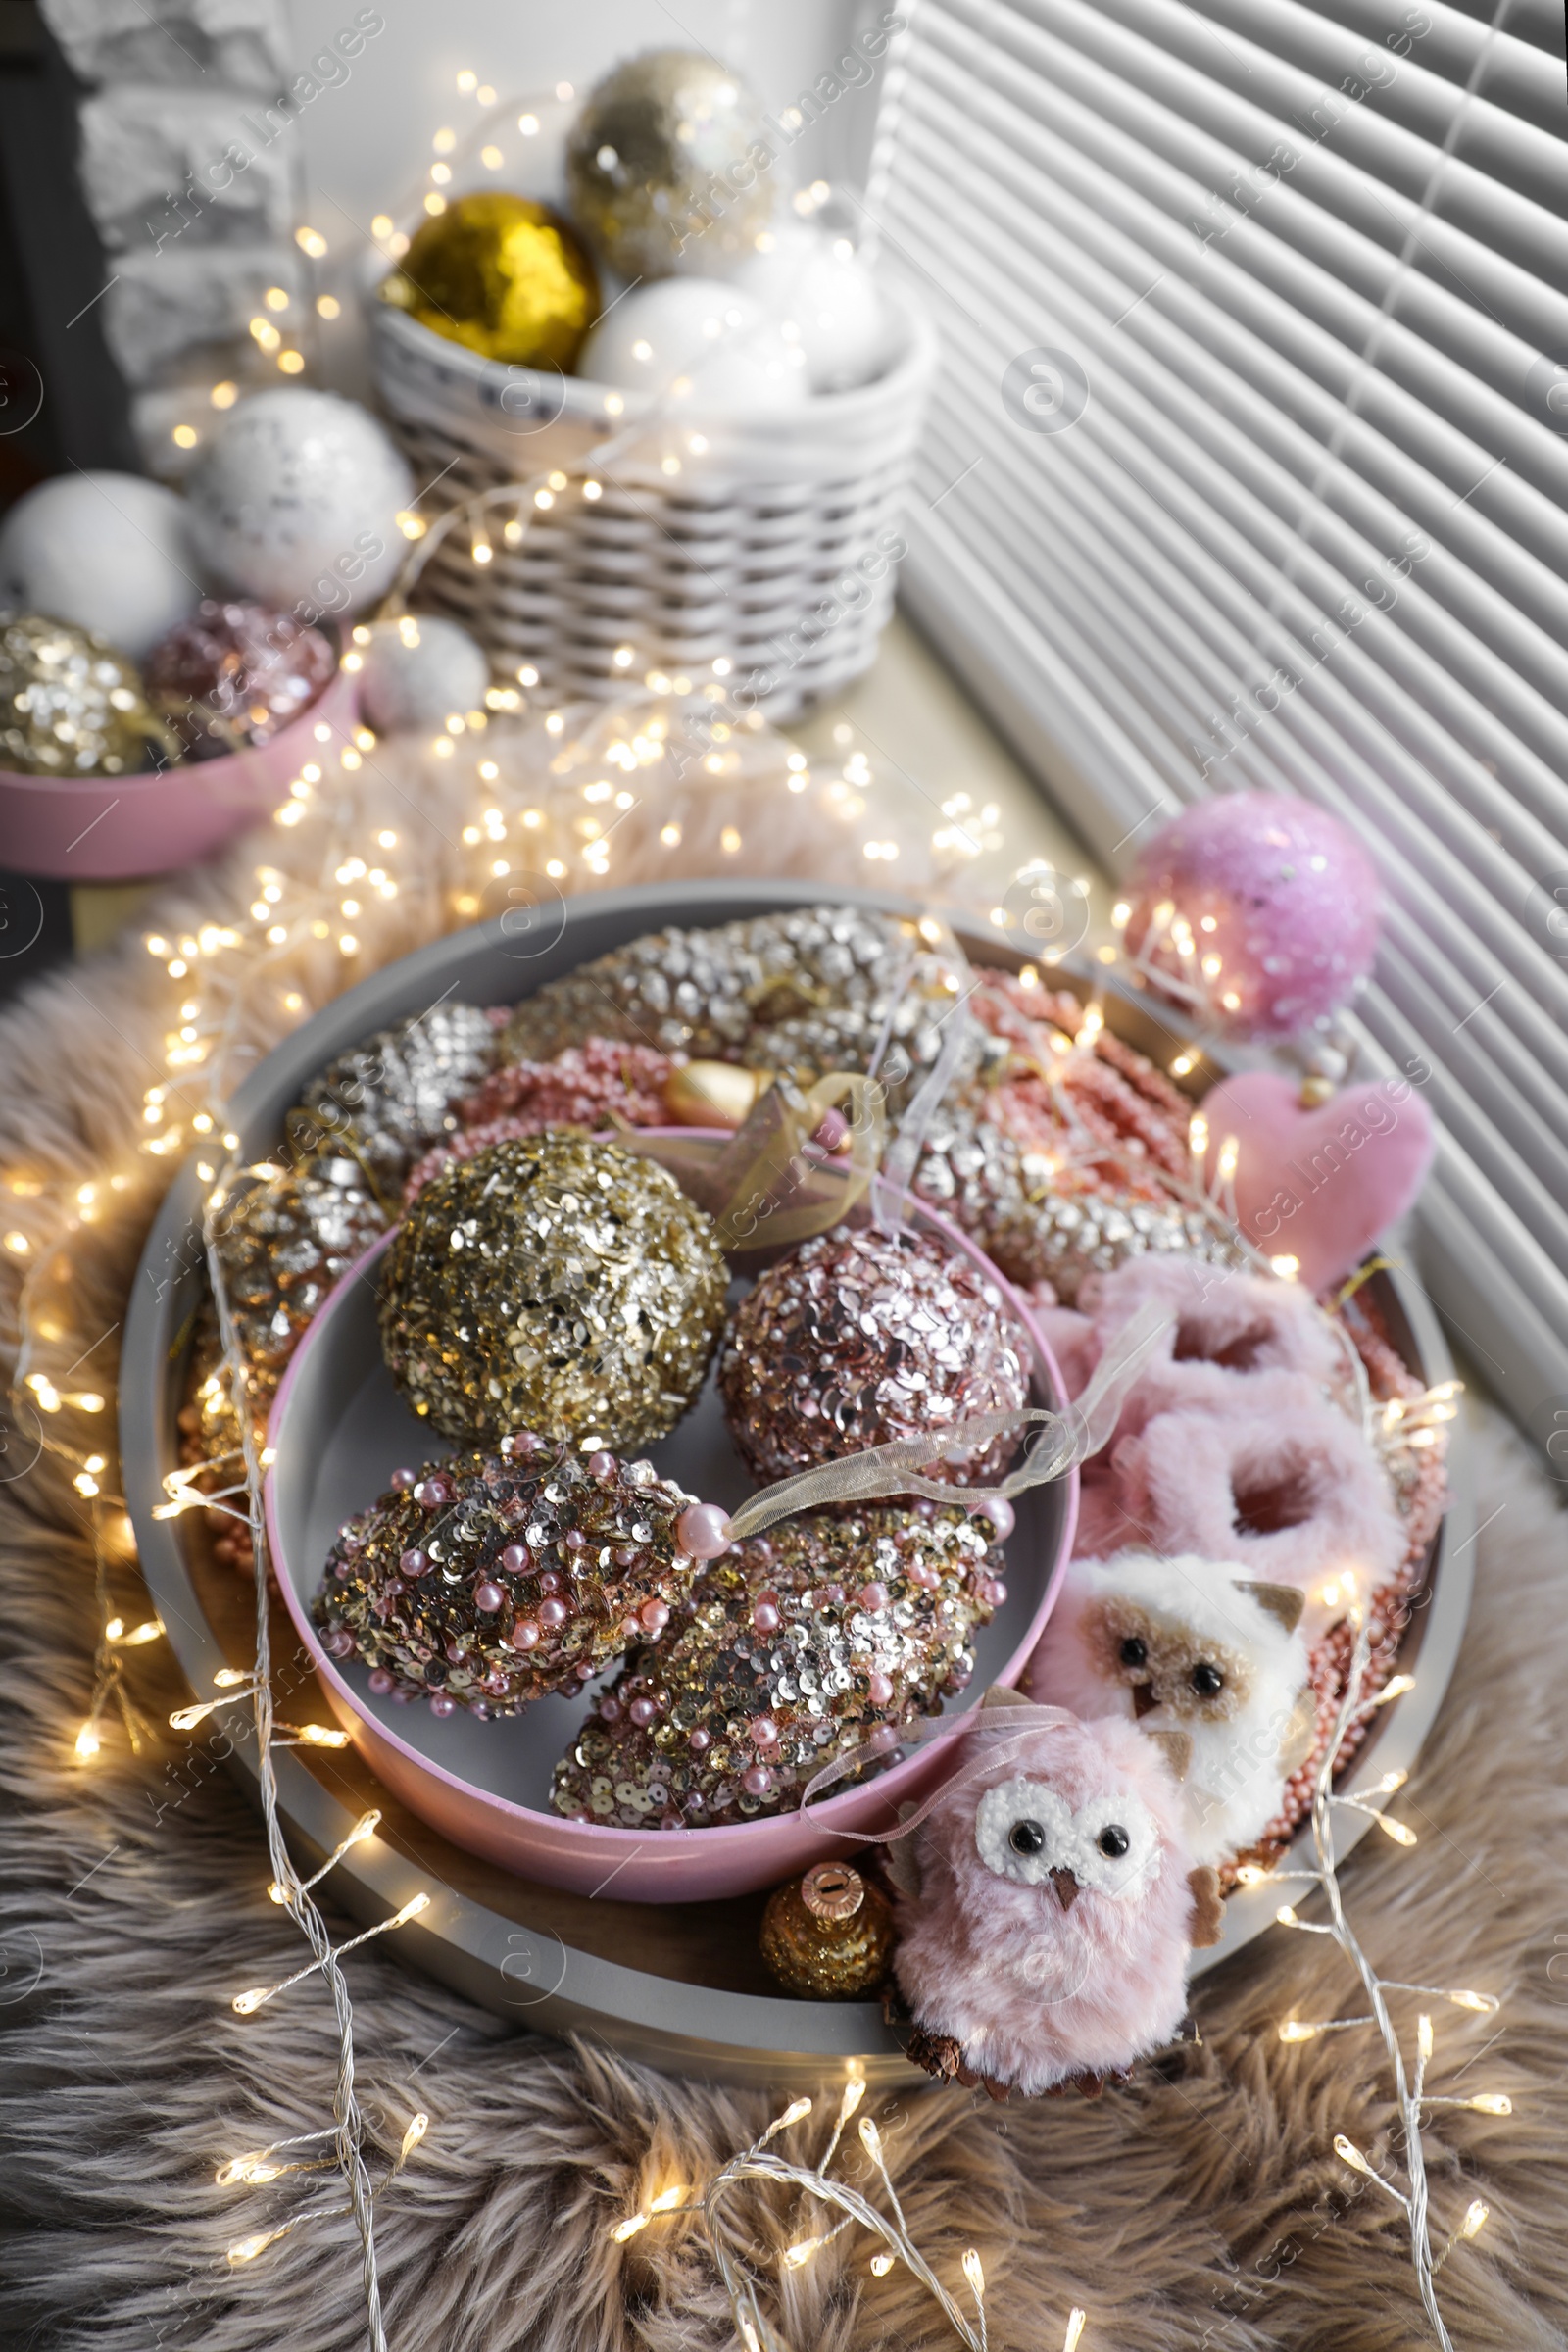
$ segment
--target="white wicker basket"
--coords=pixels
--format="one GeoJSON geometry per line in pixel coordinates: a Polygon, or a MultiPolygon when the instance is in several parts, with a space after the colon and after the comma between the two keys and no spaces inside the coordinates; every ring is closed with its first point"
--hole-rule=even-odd
{"type": "Polygon", "coordinates": [[[381,403],[427,494],[424,510],[464,506],[416,555],[416,604],[462,620],[507,670],[530,667],[549,696],[609,698],[651,672],[726,678],[730,694],[773,718],[789,718],[867,669],[890,612],[902,541],[896,528],[935,354],[929,322],[904,296],[888,291],[893,356],[878,379],[853,392],[813,396],[800,412],[754,424],[650,409],[599,385],[486,361],[372,299],[375,372],[381,403]]]}

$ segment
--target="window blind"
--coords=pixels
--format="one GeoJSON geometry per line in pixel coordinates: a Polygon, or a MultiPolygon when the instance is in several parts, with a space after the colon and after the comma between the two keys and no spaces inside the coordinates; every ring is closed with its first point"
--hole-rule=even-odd
{"type": "Polygon", "coordinates": [[[1204,793],[1249,786],[1302,794],[1346,820],[1377,859],[1390,901],[1384,952],[1356,1014],[1369,1067],[1424,1063],[1442,1144],[1423,1208],[1423,1276],[1482,1372],[1543,1439],[1568,1401],[1568,121],[1558,0],[1498,0],[1490,10],[1409,0],[918,0],[893,62],[865,200],[867,238],[923,292],[941,329],[942,362],[911,504],[904,594],[1116,873],[1155,822],[1204,793]]]}

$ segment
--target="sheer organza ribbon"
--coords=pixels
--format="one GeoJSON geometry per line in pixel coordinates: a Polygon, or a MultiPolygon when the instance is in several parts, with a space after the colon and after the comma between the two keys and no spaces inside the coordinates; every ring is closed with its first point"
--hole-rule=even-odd
{"type": "Polygon", "coordinates": [[[1107,1348],[1083,1395],[1059,1413],[1036,1406],[965,1417],[942,1429],[869,1448],[800,1473],[761,1490],[728,1519],[730,1540],[744,1540],[786,1516],[833,1504],[909,1494],[974,1506],[996,1497],[1005,1498],[1059,1478],[1110,1441],[1129,1391],[1175,1318],[1151,1301],[1129,1320],[1107,1348]],[[1039,1431],[1023,1460],[995,1487],[959,1487],[922,1475],[925,1464],[962,1459],[1010,1430],[1033,1426],[1039,1431]]]}
{"type": "Polygon", "coordinates": [[[719,1245],[729,1253],[786,1248],[830,1230],[850,1216],[869,1194],[870,1214],[885,1231],[894,1231],[906,1217],[910,1181],[927,1134],[959,1070],[971,1023],[968,1003],[977,983],[952,928],[927,916],[913,941],[891,993],[867,1072],[830,1071],[805,1092],[789,1083],[773,1083],[760,1096],[742,1124],[729,1138],[638,1131],[616,1118],[623,1147],[658,1160],[715,1220],[719,1245]],[[888,1084],[879,1074],[923,948],[942,956],[954,1002],[941,1018],[946,1031],[936,1057],[893,1131],[887,1113],[888,1084]],[[815,1140],[835,1115],[844,1123],[833,1147],[815,1140]]]}
{"type": "Polygon", "coordinates": [[[819,1079],[807,1093],[775,1083],[761,1095],[741,1126],[729,1138],[625,1130],[619,1139],[624,1148],[658,1160],[672,1173],[688,1196],[714,1217],[718,1244],[727,1253],[791,1246],[839,1225],[862,1200],[882,1160],[888,1133],[883,1088],[873,1078],[837,1070],[819,1079]],[[835,1116],[843,1123],[835,1149],[814,1139],[835,1116]]]}

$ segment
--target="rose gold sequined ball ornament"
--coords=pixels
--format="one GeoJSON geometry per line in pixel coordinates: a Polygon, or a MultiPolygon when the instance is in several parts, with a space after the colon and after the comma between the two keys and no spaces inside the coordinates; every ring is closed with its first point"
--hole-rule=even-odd
{"type": "Polygon", "coordinates": [[[317,701],[334,674],[337,659],[325,636],[294,615],[248,600],[205,600],[156,646],[146,662],[148,697],[179,738],[188,758],[201,761],[266,742],[317,701]]]}
{"type": "MultiPolygon", "coordinates": [[[[765,1270],[735,1312],[722,1350],[719,1381],[732,1437],[759,1481],[771,1481],[867,1447],[943,1429],[968,1416],[1023,1407],[1029,1400],[1028,1342],[995,1281],[928,1234],[843,1229],[806,1243],[765,1270]]],[[[1000,1478],[1017,1449],[1019,1437],[1008,1433],[956,1462],[933,1462],[929,1473],[961,1486],[1000,1478]]]]}
{"type": "Polygon", "coordinates": [[[892,1911],[885,1898],[847,1863],[820,1862],[773,1893],[765,1909],[759,1941],[764,1963],[786,1990],[804,1999],[854,1999],[874,1990],[886,1976],[894,1941],[892,1911]]]}

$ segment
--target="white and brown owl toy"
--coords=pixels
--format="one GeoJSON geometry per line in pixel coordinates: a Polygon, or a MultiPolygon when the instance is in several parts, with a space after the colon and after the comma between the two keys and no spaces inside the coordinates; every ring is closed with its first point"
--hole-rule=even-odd
{"type": "Polygon", "coordinates": [[[1088,1716],[1121,1716],[1148,1731],[1180,1731],[1191,1738],[1191,1758],[1184,1786],[1188,1839],[1198,1860],[1220,1863],[1251,1847],[1280,1810],[1286,1782],[1305,1754],[1311,1728],[1307,1655],[1298,1631],[1304,1596],[1293,1588],[1250,1581],[1235,1566],[1190,1555],[1166,1559],[1127,1550],[1103,1562],[1075,1561],[1023,1681],[1030,1698],[1088,1716]]]}
{"type": "Polygon", "coordinates": [[[1182,1734],[1155,1740],[1124,1721],[1084,1722],[1007,1691],[992,1691],[964,1740],[957,1767],[915,1828],[890,1845],[899,1937],[893,1968],[911,2025],[906,2054],[929,2074],[986,2087],[996,2097],[1082,2089],[1090,2094],[1175,2036],[1184,2018],[1190,1948],[1218,1939],[1220,1906],[1215,1874],[1196,1863],[1188,1845],[1177,1772],[1186,1759],[1182,1734]]]}

